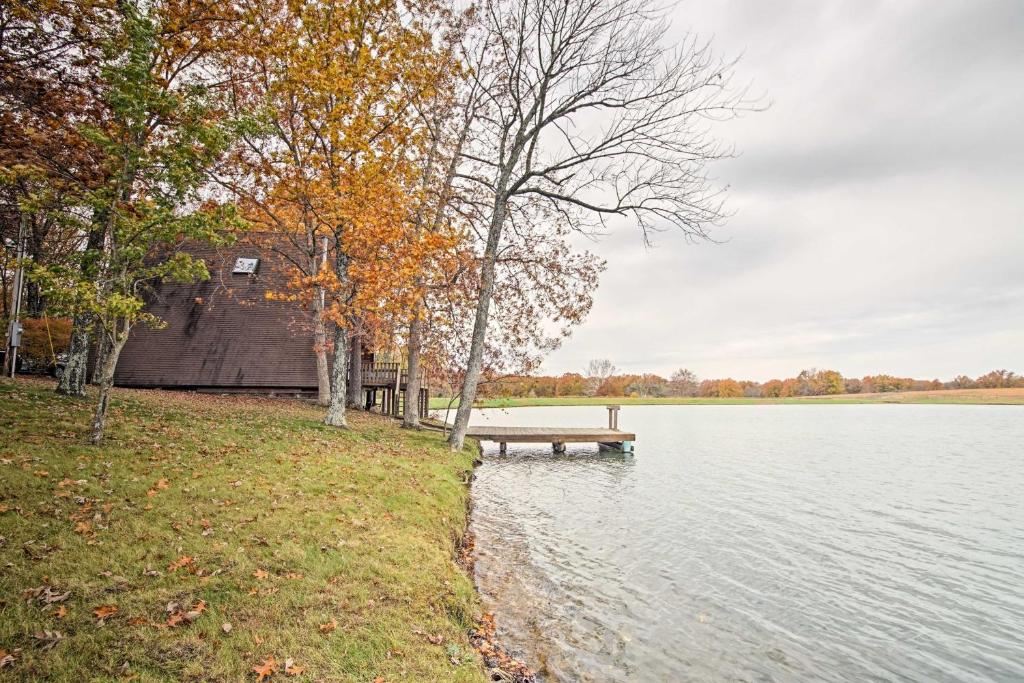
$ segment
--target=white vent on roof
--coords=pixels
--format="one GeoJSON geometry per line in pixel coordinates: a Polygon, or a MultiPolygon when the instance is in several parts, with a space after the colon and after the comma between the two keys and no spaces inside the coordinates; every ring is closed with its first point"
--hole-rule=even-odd
{"type": "Polygon", "coordinates": [[[260,260],[256,258],[238,258],[235,262],[233,270],[233,274],[252,274],[256,272],[260,260]]]}

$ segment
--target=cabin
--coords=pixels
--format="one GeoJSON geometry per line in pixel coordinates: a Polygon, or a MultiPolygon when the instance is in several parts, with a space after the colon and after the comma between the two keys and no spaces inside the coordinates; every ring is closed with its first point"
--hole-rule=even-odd
{"type": "MultiPolygon", "coordinates": [[[[158,330],[141,324],[135,328],[121,354],[114,377],[116,386],[227,393],[236,392],[276,395],[317,396],[317,378],[311,313],[295,303],[268,298],[268,294],[286,292],[290,273],[288,259],[276,250],[261,248],[244,242],[226,246],[195,245],[188,248],[190,255],[205,260],[211,279],[193,284],[161,283],[147,302],[147,310],[167,324],[158,330]]],[[[362,353],[362,390],[366,408],[378,407],[384,413],[398,415],[404,410],[408,376],[401,363],[369,350],[362,353]]],[[[421,416],[427,413],[429,394],[426,381],[421,381],[421,389],[414,399],[421,416]]]]}

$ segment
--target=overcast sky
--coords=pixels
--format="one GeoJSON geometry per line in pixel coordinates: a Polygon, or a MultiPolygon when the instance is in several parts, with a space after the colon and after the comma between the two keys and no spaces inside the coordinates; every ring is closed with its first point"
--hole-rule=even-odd
{"type": "Polygon", "coordinates": [[[792,376],[805,367],[828,367],[850,376],[880,373],[947,379],[962,372],[974,376],[999,367],[1024,372],[1024,0],[686,0],[674,11],[673,30],[711,36],[720,53],[743,56],[735,77],[769,96],[771,109],[718,127],[721,138],[737,145],[742,156],[717,164],[712,172],[729,188],[731,218],[713,234],[722,244],[691,245],[669,232],[657,236],[654,249],[645,249],[636,230],[625,227],[587,247],[608,261],[591,316],[544,365],[547,372],[581,371],[590,358],[609,357],[622,371],[667,373],[685,366],[704,378],[729,376],[760,380],[792,376]]]}

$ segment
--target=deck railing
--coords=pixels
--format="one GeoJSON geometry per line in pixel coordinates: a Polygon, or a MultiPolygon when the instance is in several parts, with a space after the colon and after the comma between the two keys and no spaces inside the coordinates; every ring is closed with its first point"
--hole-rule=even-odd
{"type": "MultiPolygon", "coordinates": [[[[408,371],[397,362],[373,362],[375,363],[362,365],[362,380],[364,386],[394,386],[399,379],[399,372],[401,385],[405,385],[408,379],[408,371]]],[[[425,386],[426,375],[421,370],[420,377],[421,386],[425,386]]]]}

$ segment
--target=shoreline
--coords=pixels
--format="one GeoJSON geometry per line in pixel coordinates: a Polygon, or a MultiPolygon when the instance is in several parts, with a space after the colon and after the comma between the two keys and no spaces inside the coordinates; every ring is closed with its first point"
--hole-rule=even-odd
{"type": "MultiPolygon", "coordinates": [[[[474,627],[469,633],[469,641],[481,658],[482,663],[490,680],[499,680],[505,683],[537,683],[536,672],[514,656],[498,639],[496,623],[491,612],[482,612],[474,627]]],[[[478,605],[482,608],[481,594],[476,575],[475,535],[470,529],[473,511],[472,484],[476,476],[476,469],[483,464],[483,445],[478,439],[469,438],[468,440],[475,444],[478,454],[474,460],[466,482],[467,494],[465,525],[462,536],[458,541],[457,547],[458,551],[457,562],[466,573],[472,583],[478,605]]]]}
{"type": "MultiPolygon", "coordinates": [[[[558,407],[571,406],[602,406],[613,404],[626,406],[645,405],[868,405],[1024,405],[1024,388],[1000,388],[996,389],[959,389],[861,394],[844,394],[798,397],[760,398],[737,397],[733,398],[686,397],[587,397],[581,396],[498,398],[478,399],[474,404],[475,408],[558,407]]],[[[437,397],[430,399],[430,410],[443,412],[448,406],[449,398],[437,397]]],[[[450,404],[453,411],[458,405],[457,401],[450,404]]]]}

